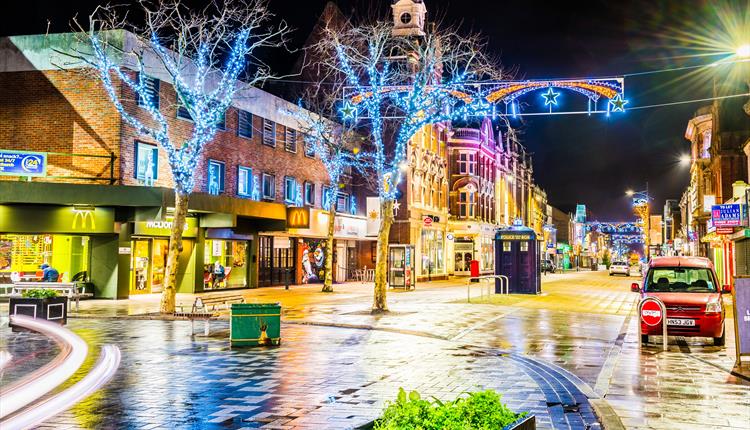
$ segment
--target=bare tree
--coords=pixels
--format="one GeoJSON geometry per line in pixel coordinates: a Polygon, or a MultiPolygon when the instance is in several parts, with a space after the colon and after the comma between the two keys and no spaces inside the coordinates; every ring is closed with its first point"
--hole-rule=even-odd
{"type": "Polygon", "coordinates": [[[283,23],[278,26],[270,25],[271,15],[264,0],[218,0],[209,2],[202,10],[190,10],[179,0],[141,0],[138,4],[144,17],[144,25],[131,24],[119,8],[112,6],[98,7],[88,18],[87,28],[74,19],[74,24],[80,43],[75,52],[65,52],[94,70],[123,120],[143,136],[156,142],[166,152],[174,182],[175,202],[160,311],[166,313],[174,312],[178,258],[182,248],[182,236],[188,210],[189,197],[195,187],[195,173],[203,157],[203,150],[214,138],[220,120],[236,96],[244,87],[257,85],[272,77],[270,70],[257,56],[258,50],[267,47],[280,47],[289,28],[283,23]],[[150,83],[154,75],[162,77],[174,87],[177,105],[186,110],[194,123],[189,139],[181,139],[172,131],[159,100],[159,94],[152,91],[150,83]],[[122,87],[133,92],[150,117],[147,121],[141,121],[124,102],[122,87]]]}
{"type": "Polygon", "coordinates": [[[343,29],[329,28],[325,37],[317,47],[319,59],[318,66],[333,76],[343,76],[346,86],[342,92],[342,112],[344,119],[354,121],[368,137],[367,154],[361,157],[366,159],[375,179],[380,202],[381,223],[378,236],[373,312],[387,311],[386,295],[387,287],[387,257],[389,233],[393,220],[394,204],[399,197],[399,185],[406,169],[407,147],[413,135],[428,125],[490,114],[490,106],[471,86],[472,81],[490,77],[500,77],[501,70],[484,52],[484,41],[476,35],[461,35],[454,30],[433,28],[423,37],[393,37],[391,23],[377,22],[373,24],[356,25],[343,29]]]}

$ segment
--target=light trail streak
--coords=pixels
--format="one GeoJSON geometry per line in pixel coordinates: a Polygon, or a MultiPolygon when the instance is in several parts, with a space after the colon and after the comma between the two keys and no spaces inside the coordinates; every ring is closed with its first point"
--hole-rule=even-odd
{"type": "Polygon", "coordinates": [[[11,324],[19,326],[36,331],[54,339],[61,348],[61,352],[51,362],[12,384],[0,390],[0,418],[3,418],[33,402],[63,383],[75,373],[82,365],[88,353],[88,347],[84,341],[72,332],[57,324],[27,316],[13,315],[11,319],[11,324]]]}

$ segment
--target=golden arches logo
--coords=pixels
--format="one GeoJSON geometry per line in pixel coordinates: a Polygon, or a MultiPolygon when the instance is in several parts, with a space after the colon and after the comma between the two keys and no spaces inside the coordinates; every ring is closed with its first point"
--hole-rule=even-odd
{"type": "Polygon", "coordinates": [[[80,230],[87,230],[87,225],[89,226],[88,230],[96,230],[96,223],[93,211],[91,210],[85,210],[73,209],[74,215],[71,227],[72,231],[77,229],[80,221],[80,230]]]}
{"type": "Polygon", "coordinates": [[[291,207],[287,209],[287,228],[310,228],[310,212],[309,208],[299,207],[291,207]]]}

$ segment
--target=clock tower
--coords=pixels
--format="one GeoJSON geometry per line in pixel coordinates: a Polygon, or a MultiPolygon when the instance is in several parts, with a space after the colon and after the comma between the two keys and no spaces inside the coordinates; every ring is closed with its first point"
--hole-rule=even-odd
{"type": "Polygon", "coordinates": [[[394,27],[392,31],[393,36],[409,37],[418,36],[425,36],[424,27],[425,22],[426,8],[422,0],[397,0],[392,5],[394,23],[394,27]]]}

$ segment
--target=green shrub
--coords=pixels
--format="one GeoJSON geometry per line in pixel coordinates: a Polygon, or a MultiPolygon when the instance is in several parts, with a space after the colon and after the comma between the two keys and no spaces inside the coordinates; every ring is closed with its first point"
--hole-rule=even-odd
{"type": "Polygon", "coordinates": [[[513,423],[528,413],[515,413],[502,403],[500,394],[492,390],[470,393],[465,397],[460,397],[451,402],[444,403],[437,399],[430,401],[424,399],[415,391],[408,393],[401,387],[396,402],[389,402],[381,417],[375,423],[375,430],[401,430],[405,429],[422,430],[470,430],[474,429],[491,430],[497,430],[513,423]]]}
{"type": "Polygon", "coordinates": [[[26,290],[22,292],[22,298],[35,298],[42,299],[53,298],[58,297],[58,293],[54,290],[44,289],[34,289],[30,290],[26,290]]]}

